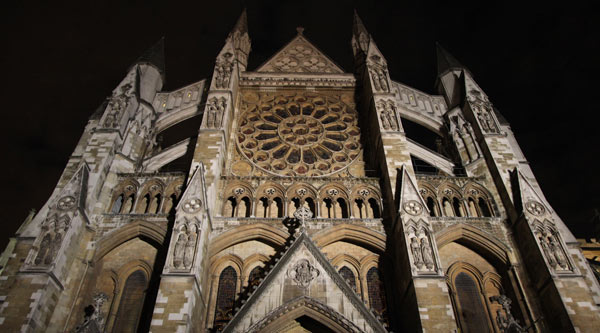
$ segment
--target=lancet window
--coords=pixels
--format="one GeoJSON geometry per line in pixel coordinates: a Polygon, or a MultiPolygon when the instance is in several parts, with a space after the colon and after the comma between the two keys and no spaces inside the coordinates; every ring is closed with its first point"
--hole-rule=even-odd
{"type": "Polygon", "coordinates": [[[218,329],[223,327],[232,317],[233,313],[236,292],[237,274],[234,268],[228,265],[220,274],[219,278],[214,321],[214,327],[218,329]]]}
{"type": "Polygon", "coordinates": [[[386,307],[385,293],[383,281],[378,268],[373,266],[367,273],[366,277],[369,302],[371,309],[375,311],[379,316],[385,317],[386,307]]]}
{"type": "Polygon", "coordinates": [[[141,270],[136,270],[128,277],[124,285],[114,326],[113,327],[113,332],[134,332],[136,331],[144,303],[145,295],[148,283],[148,280],[145,273],[141,270]]]}
{"type": "Polygon", "coordinates": [[[128,214],[132,212],[136,198],[137,186],[133,181],[127,181],[126,179],[118,189],[113,197],[112,203],[111,207],[110,212],[114,214],[128,214]]]}
{"type": "Polygon", "coordinates": [[[346,266],[342,266],[344,267],[340,268],[339,273],[346,281],[351,288],[356,292],[357,290],[356,285],[356,281],[355,276],[351,269],[346,266]]]}

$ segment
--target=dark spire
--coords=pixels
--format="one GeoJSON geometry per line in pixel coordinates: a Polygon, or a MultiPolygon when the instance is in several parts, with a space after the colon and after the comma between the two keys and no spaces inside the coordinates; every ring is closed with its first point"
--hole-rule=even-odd
{"type": "Polygon", "coordinates": [[[438,43],[436,41],[437,66],[438,76],[448,71],[455,69],[461,70],[462,69],[467,69],[463,65],[446,50],[438,43]]]}
{"type": "Polygon", "coordinates": [[[359,36],[361,32],[362,32],[368,35],[368,31],[367,30],[363,24],[362,21],[359,16],[356,9],[354,9],[353,29],[353,33],[357,36],[359,36]]]}
{"type": "Polygon", "coordinates": [[[164,44],[165,38],[164,36],[136,60],[135,64],[149,64],[157,68],[163,77],[164,79],[165,71],[165,61],[164,44]]]}
{"type": "Polygon", "coordinates": [[[241,34],[240,35],[248,32],[247,21],[247,12],[246,8],[244,8],[233,29],[232,28],[232,33],[236,31],[237,31],[241,34]]]}

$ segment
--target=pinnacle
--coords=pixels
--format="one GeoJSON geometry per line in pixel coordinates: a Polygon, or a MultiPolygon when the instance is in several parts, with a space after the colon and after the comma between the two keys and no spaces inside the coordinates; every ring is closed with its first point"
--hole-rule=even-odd
{"type": "Polygon", "coordinates": [[[246,8],[244,8],[233,29],[232,28],[232,32],[238,31],[241,34],[245,33],[248,31],[247,22],[247,12],[246,8]]]}
{"type": "Polygon", "coordinates": [[[440,75],[445,72],[454,69],[465,69],[465,67],[453,56],[438,43],[436,42],[437,65],[438,75],[440,75]]]}
{"type": "Polygon", "coordinates": [[[363,24],[362,21],[359,16],[356,9],[354,9],[354,10],[353,31],[355,35],[360,35],[361,32],[368,34],[367,30],[363,24]]]}
{"type": "Polygon", "coordinates": [[[165,54],[164,50],[165,38],[164,36],[145,52],[136,60],[135,64],[148,64],[152,65],[158,69],[162,76],[164,76],[165,70],[165,54]]]}

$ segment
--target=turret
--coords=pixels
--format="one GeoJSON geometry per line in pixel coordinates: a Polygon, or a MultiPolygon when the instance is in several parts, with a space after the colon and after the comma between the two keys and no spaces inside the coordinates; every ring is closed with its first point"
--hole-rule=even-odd
{"type": "Polygon", "coordinates": [[[457,59],[454,57],[438,43],[436,43],[437,65],[437,73],[436,88],[439,93],[445,97],[449,110],[461,104],[464,96],[464,76],[466,71],[470,75],[469,70],[459,63],[457,59]]]}
{"type": "Polygon", "coordinates": [[[138,85],[138,90],[139,98],[148,103],[152,103],[155,94],[162,89],[165,79],[165,69],[164,36],[162,38],[138,58],[128,71],[136,70],[138,85]]]}

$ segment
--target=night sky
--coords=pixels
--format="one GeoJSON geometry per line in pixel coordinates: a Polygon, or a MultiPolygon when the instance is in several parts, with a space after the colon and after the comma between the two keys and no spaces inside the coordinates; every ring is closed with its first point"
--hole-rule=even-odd
{"type": "Polygon", "coordinates": [[[596,122],[599,110],[596,99],[600,73],[600,12],[588,4],[571,1],[567,4],[537,6],[510,2],[463,4],[456,1],[422,4],[418,1],[370,2],[347,1],[336,3],[322,1],[222,1],[183,3],[168,1],[52,2],[45,4],[14,2],[2,9],[1,29],[2,107],[2,196],[3,226],[0,244],[1,250],[32,208],[39,210],[51,193],[91,114],[121,80],[132,63],[162,36],[166,37],[166,91],[210,77],[215,58],[243,8],[247,6],[252,49],[248,69],[253,70],[296,35],[296,26],[305,26],[304,35],[348,72],[352,72],[351,36],[353,8],[357,11],[388,62],[392,79],[431,94],[436,77],[435,42],[439,42],[473,73],[478,83],[509,122],[550,203],[578,237],[589,235],[594,208],[600,208],[600,176],[598,170],[600,131],[596,122]]]}

